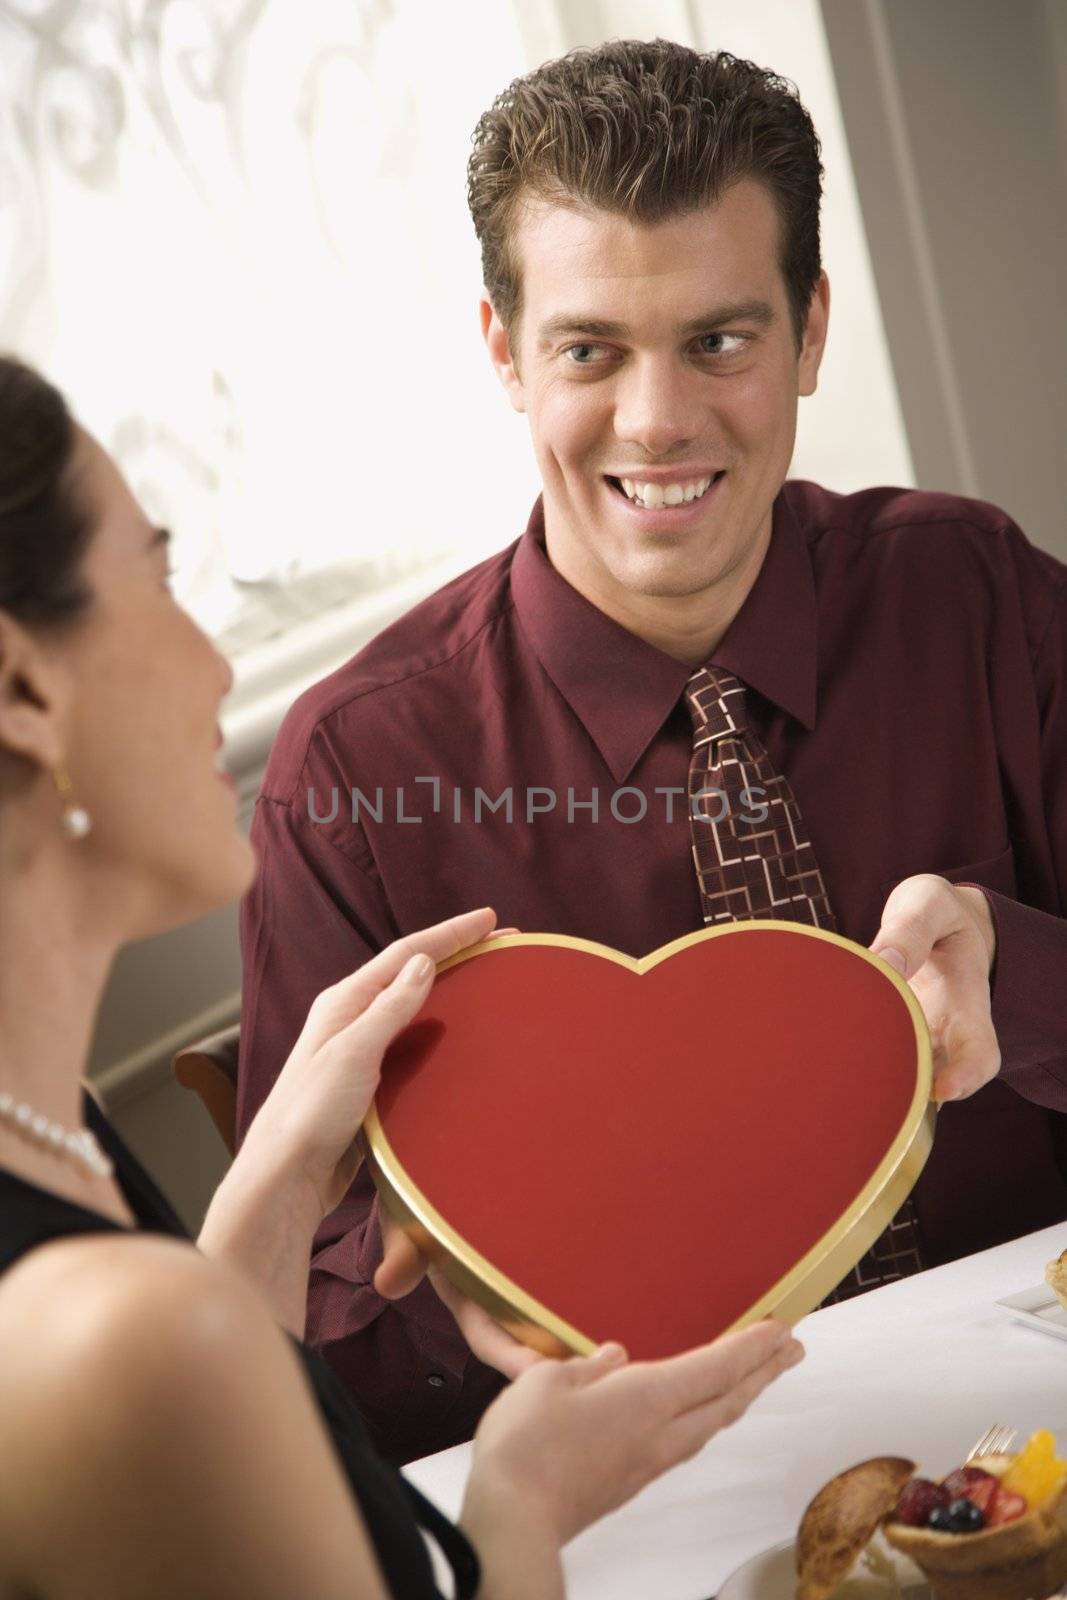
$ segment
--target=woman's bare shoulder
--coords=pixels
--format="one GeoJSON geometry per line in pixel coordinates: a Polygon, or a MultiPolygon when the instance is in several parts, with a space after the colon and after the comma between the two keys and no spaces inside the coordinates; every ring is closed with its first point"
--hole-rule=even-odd
{"type": "Polygon", "coordinates": [[[382,1595],[369,1542],[290,1340],[275,1326],[253,1286],[187,1244],[159,1237],[115,1235],[69,1238],[38,1248],[0,1281],[0,1595],[68,1593],[70,1549],[82,1564],[77,1590],[127,1600],[149,1593],[165,1597],[251,1593],[271,1599],[296,1593],[382,1595]],[[60,1507],[65,1539],[53,1536],[60,1507]]]}
{"type": "Polygon", "coordinates": [[[182,1370],[237,1359],[248,1330],[265,1320],[257,1300],[238,1279],[185,1242],[144,1233],[67,1236],[34,1249],[0,1280],[0,1435],[36,1426],[47,1416],[51,1427],[77,1427],[92,1394],[107,1402],[120,1426],[125,1396],[135,1406],[163,1371],[178,1376],[182,1370]]]}
{"type": "Polygon", "coordinates": [[[148,1481],[164,1467],[169,1453],[197,1455],[221,1447],[228,1418],[219,1400],[264,1339],[278,1338],[254,1295],[239,1280],[186,1243],[159,1235],[71,1235],[36,1248],[0,1279],[0,1550],[37,1554],[31,1529],[49,1526],[57,1501],[91,1515],[107,1516],[106,1500],[117,1462],[125,1461],[148,1481]],[[217,1403],[205,1407],[190,1403],[194,1395],[212,1395],[217,1403]]]}

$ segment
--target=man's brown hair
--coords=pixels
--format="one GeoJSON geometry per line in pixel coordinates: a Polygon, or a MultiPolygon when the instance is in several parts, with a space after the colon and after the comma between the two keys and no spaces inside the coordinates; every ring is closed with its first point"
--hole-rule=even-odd
{"type": "Polygon", "coordinates": [[[770,71],[723,52],[704,54],[659,38],[651,42],[617,41],[573,51],[512,82],[478,121],[468,168],[468,201],[482,251],[484,288],[509,334],[520,314],[522,285],[513,247],[518,208],[529,199],[612,212],[648,225],[712,204],[731,186],[745,177],[763,183],[775,201],[780,221],[779,266],[788,292],[794,333],[799,349],[811,296],[820,275],[819,217],[822,170],[818,137],[793,85],[770,71]]]}

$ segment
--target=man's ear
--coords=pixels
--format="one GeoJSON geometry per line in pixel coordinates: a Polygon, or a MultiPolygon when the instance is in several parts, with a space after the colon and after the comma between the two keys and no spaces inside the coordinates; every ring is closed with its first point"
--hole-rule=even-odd
{"type": "Polygon", "coordinates": [[[482,333],[494,368],[516,412],[526,412],[524,388],[511,352],[509,337],[490,300],[483,294],[479,303],[479,314],[482,333]]]}
{"type": "Polygon", "coordinates": [[[40,768],[51,771],[64,759],[67,698],[64,675],[47,649],[8,614],[0,609],[0,753],[19,757],[40,768]]]}
{"type": "Polygon", "coordinates": [[[826,273],[822,272],[810,300],[802,344],[798,361],[798,393],[802,396],[813,395],[817,386],[817,378],[827,337],[830,300],[830,287],[826,273]]]}

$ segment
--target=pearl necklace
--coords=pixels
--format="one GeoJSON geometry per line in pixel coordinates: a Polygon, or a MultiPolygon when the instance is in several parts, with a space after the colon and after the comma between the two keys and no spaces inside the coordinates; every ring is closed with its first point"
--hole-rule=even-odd
{"type": "Polygon", "coordinates": [[[27,1103],[19,1102],[8,1092],[0,1090],[0,1120],[6,1121],[16,1131],[34,1140],[56,1155],[64,1155],[86,1168],[95,1176],[110,1178],[114,1171],[114,1164],[101,1147],[93,1133],[87,1128],[68,1130],[58,1123],[35,1111],[27,1103]]]}

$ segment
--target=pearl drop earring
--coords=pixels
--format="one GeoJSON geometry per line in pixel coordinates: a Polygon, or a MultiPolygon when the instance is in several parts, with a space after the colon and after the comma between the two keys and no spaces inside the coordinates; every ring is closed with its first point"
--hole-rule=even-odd
{"type": "Polygon", "coordinates": [[[54,783],[62,805],[61,824],[68,836],[75,841],[85,838],[91,830],[92,822],[89,813],[75,802],[69,775],[64,767],[58,767],[53,772],[54,783]]]}

